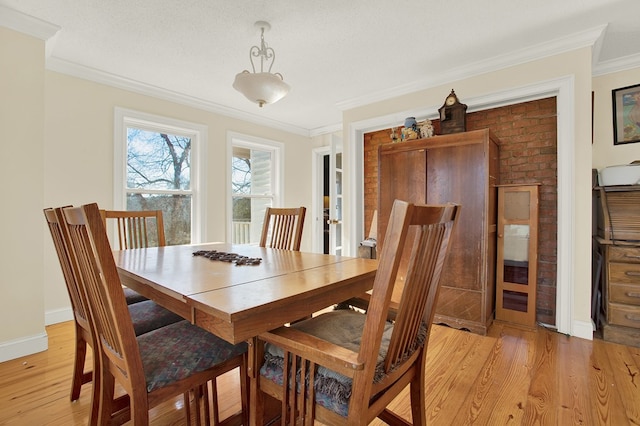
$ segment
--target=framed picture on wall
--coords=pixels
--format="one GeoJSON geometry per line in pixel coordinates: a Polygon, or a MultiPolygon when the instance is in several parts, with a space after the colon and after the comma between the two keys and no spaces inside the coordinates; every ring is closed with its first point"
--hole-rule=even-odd
{"type": "Polygon", "coordinates": [[[640,84],[635,85],[612,90],[613,115],[614,145],[640,142],[640,84]]]}

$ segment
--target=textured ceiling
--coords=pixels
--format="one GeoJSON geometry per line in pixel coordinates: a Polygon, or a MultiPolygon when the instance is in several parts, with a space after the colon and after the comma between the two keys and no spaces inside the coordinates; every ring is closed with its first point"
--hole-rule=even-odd
{"type": "Polygon", "coordinates": [[[594,68],[621,58],[640,55],[640,0],[457,0],[445,2],[410,0],[399,1],[379,0],[233,0],[0,0],[1,5],[59,26],[60,30],[47,44],[48,68],[82,70],[83,75],[101,75],[101,79],[124,82],[132,87],[141,87],[227,114],[255,121],[288,126],[304,133],[337,126],[341,121],[340,105],[354,105],[398,93],[405,88],[447,83],[447,76],[481,63],[506,65],[520,61],[530,52],[545,51],[539,46],[561,46],[579,38],[579,34],[604,32],[595,49],[594,68]],[[292,88],[290,94],[278,103],[258,108],[231,87],[235,74],[250,67],[248,49],[259,42],[259,31],[252,25],[259,20],[269,21],[273,29],[265,34],[265,41],[277,52],[273,71],[281,73],[292,88]]]}

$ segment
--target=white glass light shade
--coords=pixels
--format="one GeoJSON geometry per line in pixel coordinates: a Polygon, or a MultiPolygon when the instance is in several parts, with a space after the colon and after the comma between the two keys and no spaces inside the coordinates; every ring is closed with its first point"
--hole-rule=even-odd
{"type": "Polygon", "coordinates": [[[265,104],[271,104],[276,102],[286,96],[291,87],[284,82],[279,74],[274,74],[266,72],[252,73],[246,70],[237,74],[233,83],[233,87],[245,96],[249,100],[256,103],[261,107],[265,104]]]}

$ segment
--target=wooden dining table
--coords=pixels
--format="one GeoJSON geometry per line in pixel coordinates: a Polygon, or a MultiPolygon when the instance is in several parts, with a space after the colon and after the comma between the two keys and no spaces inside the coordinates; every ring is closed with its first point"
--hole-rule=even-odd
{"type": "Polygon", "coordinates": [[[310,315],[322,309],[361,294],[371,289],[377,268],[377,260],[264,248],[251,245],[233,245],[224,243],[194,244],[114,251],[114,257],[123,284],[175,312],[199,326],[232,343],[247,341],[261,333],[310,315]],[[238,264],[232,261],[215,260],[193,254],[200,251],[231,254],[257,260],[255,264],[238,264]]]}

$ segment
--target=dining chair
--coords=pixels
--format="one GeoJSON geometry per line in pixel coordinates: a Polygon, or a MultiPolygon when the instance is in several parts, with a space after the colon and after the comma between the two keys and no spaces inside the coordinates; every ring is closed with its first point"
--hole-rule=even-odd
{"type": "Polygon", "coordinates": [[[280,249],[299,251],[300,247],[306,211],[306,207],[292,208],[279,208],[267,207],[265,214],[260,242],[258,246],[280,249]]]}
{"type": "MultiPolygon", "coordinates": [[[[122,250],[129,249],[152,247],[156,246],[161,247],[166,245],[163,216],[162,210],[127,211],[121,210],[109,210],[101,209],[100,212],[104,222],[104,226],[108,228],[108,223],[113,223],[115,231],[117,234],[117,246],[112,239],[112,245],[122,250]]],[[[131,289],[124,287],[124,291],[128,304],[139,302],[148,299],[131,289]]]]}
{"type": "Polygon", "coordinates": [[[409,384],[413,425],[426,425],[425,397],[426,350],[438,295],[440,277],[449,245],[451,231],[458,217],[459,207],[455,205],[422,206],[396,200],[393,205],[366,315],[354,309],[333,310],[296,324],[260,334],[256,340],[250,361],[258,371],[251,383],[252,406],[257,424],[263,424],[266,395],[281,401],[281,424],[313,425],[315,419],[325,425],[368,425],[376,416],[388,424],[412,424],[386,408],[388,404],[409,384]],[[386,318],[396,280],[401,280],[404,284],[395,320],[391,322],[386,318]],[[407,259],[410,263],[405,277],[397,276],[401,262],[407,259]]]}
{"type": "MultiPolygon", "coordinates": [[[[82,384],[91,382],[93,378],[93,371],[84,371],[87,350],[87,344],[94,350],[95,345],[87,301],[79,283],[80,278],[76,256],[70,246],[69,238],[61,208],[46,208],[44,213],[63,274],[64,281],[70,298],[74,319],[76,340],[71,392],[71,401],[79,399],[82,384]]],[[[178,322],[183,318],[150,300],[146,300],[127,306],[132,319],[136,335],[140,335],[166,325],[178,322]]]]}
{"type": "MultiPolygon", "coordinates": [[[[191,389],[197,393],[223,373],[239,368],[240,376],[242,410],[223,422],[231,424],[247,424],[248,404],[246,384],[246,343],[233,345],[185,320],[136,336],[131,317],[121,288],[121,284],[108,238],[98,206],[94,203],[63,210],[73,250],[77,254],[79,267],[94,327],[97,345],[94,356],[99,358],[99,424],[120,424],[131,419],[134,425],[147,425],[149,421],[149,409],[180,394],[187,396],[191,389]],[[114,413],[114,389],[117,382],[129,397],[128,407],[114,413]]],[[[214,424],[220,424],[217,411],[214,416],[214,424]]],[[[198,398],[193,399],[199,414],[198,398]]]]}
{"type": "Polygon", "coordinates": [[[138,248],[154,247],[155,246],[161,247],[166,245],[162,210],[124,211],[126,210],[103,210],[100,211],[106,227],[108,222],[114,224],[115,231],[117,232],[117,240],[118,244],[115,248],[120,250],[138,248]]]}

